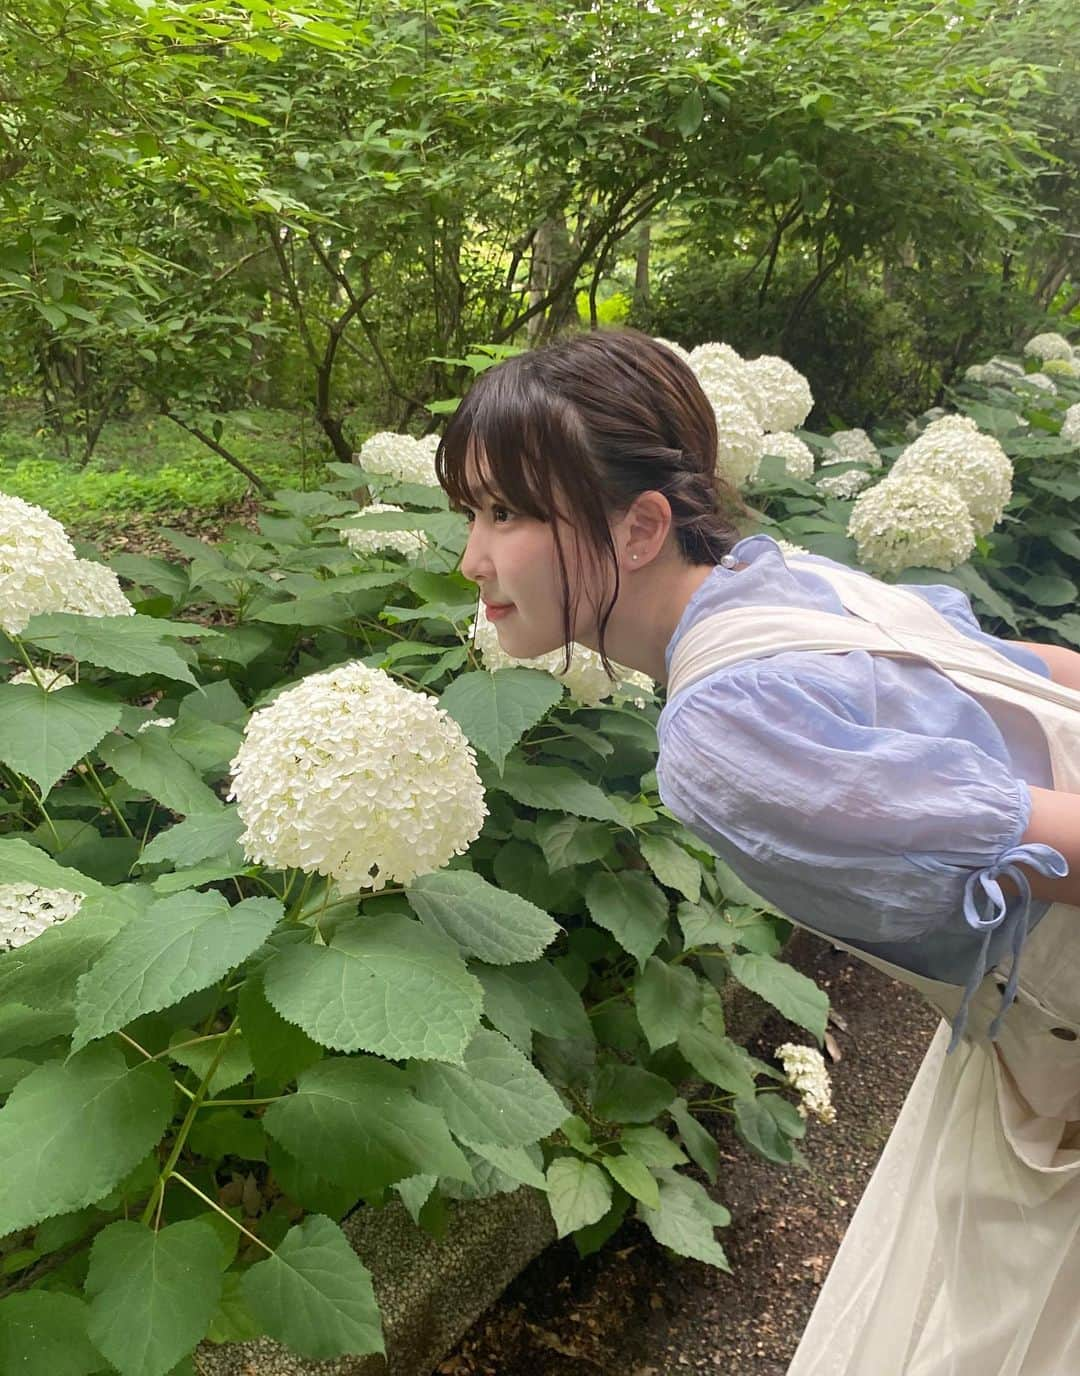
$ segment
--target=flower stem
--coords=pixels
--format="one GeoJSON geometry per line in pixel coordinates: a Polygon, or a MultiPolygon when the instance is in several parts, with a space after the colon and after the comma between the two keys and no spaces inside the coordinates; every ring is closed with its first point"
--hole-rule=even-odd
{"type": "Polygon", "coordinates": [[[82,762],[85,766],[87,775],[103,801],[114,816],[122,829],[130,839],[135,840],[135,836],[126,820],[102,782],[90,760],[87,756],[82,762]]]}
{"type": "Polygon", "coordinates": [[[171,1176],[187,1188],[230,1222],[243,1234],[269,1254],[273,1255],[273,1249],[239,1223],[229,1214],[182,1175],[174,1172],[171,1176]]]}

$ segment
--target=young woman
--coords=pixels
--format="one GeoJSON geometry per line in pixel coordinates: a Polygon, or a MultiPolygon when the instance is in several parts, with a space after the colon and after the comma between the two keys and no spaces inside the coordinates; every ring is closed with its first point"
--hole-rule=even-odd
{"type": "Polygon", "coordinates": [[[440,483],[472,525],[461,571],[478,585],[505,652],[529,658],[577,641],[666,685],[657,775],[663,802],[752,888],[790,917],[921,990],[945,1017],[822,1292],[788,1376],[1057,1376],[1080,1371],[1080,676],[1080,654],[994,638],[981,631],[966,598],[950,586],[893,587],[815,555],[786,556],[769,536],[740,537],[737,522],[750,515],[717,475],[715,416],[692,371],[671,349],[632,330],[587,333],[513,358],[479,376],[452,420],[436,457],[440,483]]]}

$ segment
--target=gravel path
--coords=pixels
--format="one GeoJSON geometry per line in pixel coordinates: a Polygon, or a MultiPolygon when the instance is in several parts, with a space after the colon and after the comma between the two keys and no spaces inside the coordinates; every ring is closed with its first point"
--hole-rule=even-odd
{"type": "MultiPolygon", "coordinates": [[[[914,993],[822,942],[802,936],[792,961],[828,989],[839,1022],[832,1030],[841,1059],[831,1067],[838,1121],[831,1127],[812,1123],[803,1147],[808,1169],[781,1169],[748,1154],[721,1119],[712,1125],[731,1174],[712,1192],[732,1210],[733,1224],[718,1234],[734,1271],[730,1276],[699,1263],[666,1255],[639,1223],[628,1221],[599,1255],[580,1261],[571,1242],[553,1245],[526,1270],[437,1370],[445,1376],[677,1376],[681,1371],[724,1372],[734,1376],[784,1376],[817,1293],[938,1021],[914,993]]],[[[804,1032],[770,1016],[755,1047],[765,1055],[784,1040],[806,1040],[804,1032]]]]}

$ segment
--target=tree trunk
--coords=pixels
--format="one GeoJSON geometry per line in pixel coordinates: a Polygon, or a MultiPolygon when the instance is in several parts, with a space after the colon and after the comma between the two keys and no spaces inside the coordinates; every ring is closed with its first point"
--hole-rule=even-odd
{"type": "Polygon", "coordinates": [[[632,303],[634,311],[647,307],[650,301],[650,263],[651,241],[651,220],[645,219],[640,224],[637,237],[635,268],[635,276],[632,303]]]}

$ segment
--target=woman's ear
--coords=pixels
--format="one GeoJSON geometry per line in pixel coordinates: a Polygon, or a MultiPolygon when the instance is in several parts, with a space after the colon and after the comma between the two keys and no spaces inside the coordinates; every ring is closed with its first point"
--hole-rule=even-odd
{"type": "Polygon", "coordinates": [[[662,549],[672,526],[671,507],[666,497],[658,491],[651,490],[638,494],[623,516],[619,536],[618,546],[623,562],[639,568],[655,559],[662,549]]]}

